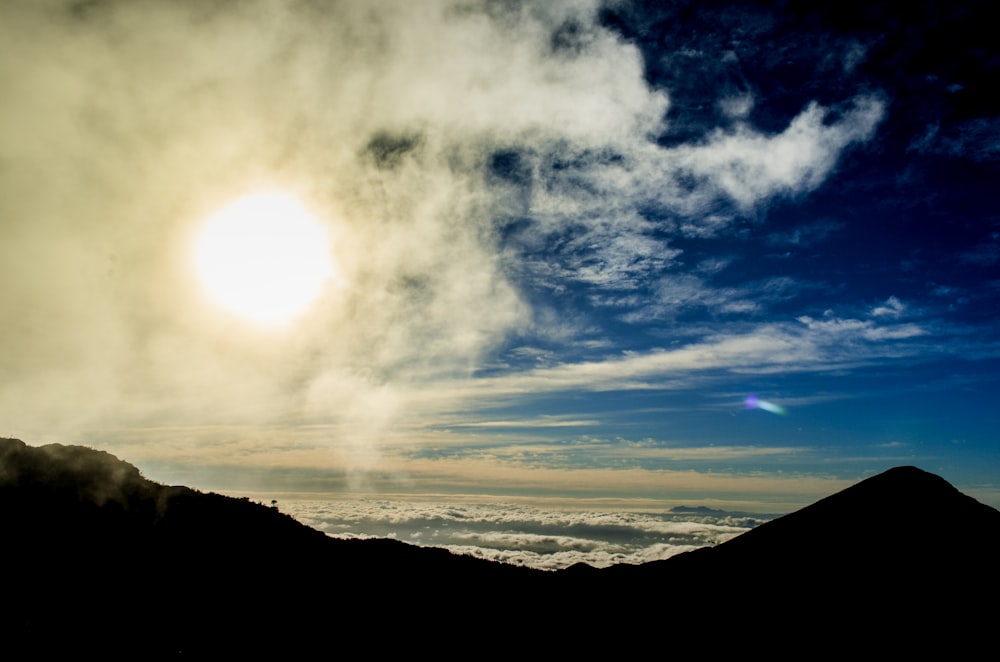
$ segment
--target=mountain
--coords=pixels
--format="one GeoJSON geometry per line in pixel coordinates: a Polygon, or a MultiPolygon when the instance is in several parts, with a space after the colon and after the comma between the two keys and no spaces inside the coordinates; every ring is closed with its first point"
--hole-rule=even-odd
{"type": "Polygon", "coordinates": [[[34,448],[14,439],[0,439],[0,562],[5,570],[0,615],[5,644],[31,657],[70,652],[135,657],[281,657],[357,652],[444,657],[495,655],[612,653],[616,656],[739,653],[764,645],[770,657],[811,656],[817,652],[851,654],[858,649],[886,653],[970,653],[993,641],[1000,546],[1000,512],[960,493],[943,479],[910,466],[891,469],[792,514],[773,520],[721,545],[638,566],[614,566],[600,570],[580,565],[555,573],[510,566],[388,540],[336,540],[259,503],[148,482],[135,467],[99,450],[56,444],[34,448]]]}
{"type": "Polygon", "coordinates": [[[772,650],[790,653],[807,644],[815,652],[853,656],[859,650],[888,654],[941,652],[953,660],[974,655],[991,641],[999,613],[995,601],[1000,592],[1000,512],[963,494],[939,476],[908,466],[890,469],[793,513],[765,523],[725,543],[641,566],[609,568],[603,580],[611,591],[634,595],[643,586],[669,587],[686,598],[687,608],[706,615],[732,637],[757,638],[767,632],[772,650]]]}
{"type": "MultiPolygon", "coordinates": [[[[273,509],[251,501],[157,484],[142,477],[137,468],[103,452],[76,446],[49,445],[35,448],[13,439],[0,439],[0,565],[8,574],[0,596],[0,619],[7,643],[20,642],[32,657],[67,651],[104,650],[116,642],[137,642],[142,658],[195,652],[213,657],[312,651],[314,637],[338,645],[331,628],[356,640],[374,624],[392,628],[394,635],[415,635],[433,617],[463,623],[472,619],[467,607],[489,593],[505,599],[540,572],[453,555],[446,550],[416,547],[392,540],[336,540],[273,509]]],[[[391,640],[379,635],[369,642],[385,650],[391,640]]]]}
{"type": "Polygon", "coordinates": [[[823,556],[847,560],[863,549],[868,566],[880,564],[879,572],[897,576],[903,567],[900,562],[919,550],[921,555],[955,562],[956,566],[965,565],[961,559],[1000,558],[1000,512],[960,492],[940,477],[910,465],[891,469],[795,512],[764,524],[711,551],[714,558],[780,567],[794,558],[823,556]],[[965,536],[978,536],[972,541],[965,536]]]}

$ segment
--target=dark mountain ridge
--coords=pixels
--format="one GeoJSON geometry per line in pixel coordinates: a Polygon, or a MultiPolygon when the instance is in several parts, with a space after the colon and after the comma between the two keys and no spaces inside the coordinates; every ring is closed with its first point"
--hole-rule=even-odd
{"type": "Polygon", "coordinates": [[[618,656],[646,652],[651,642],[670,636],[672,651],[694,651],[711,636],[711,650],[738,650],[748,642],[767,636],[774,657],[821,638],[825,650],[879,649],[887,652],[972,651],[990,642],[997,612],[1000,512],[959,492],[942,478],[913,467],[891,469],[796,512],[764,524],[722,545],[639,566],[582,567],[552,573],[505,565],[387,540],[335,540],[259,503],[150,482],[134,467],[106,453],[76,446],[33,446],[3,438],[0,442],[0,560],[6,573],[0,618],[7,644],[30,653],[103,651],[127,641],[131,656],[305,654],[331,647],[411,654],[419,649],[443,657],[493,652],[593,653],[596,646],[613,646],[618,656]],[[476,642],[473,649],[454,648],[459,641],[476,642]]]}

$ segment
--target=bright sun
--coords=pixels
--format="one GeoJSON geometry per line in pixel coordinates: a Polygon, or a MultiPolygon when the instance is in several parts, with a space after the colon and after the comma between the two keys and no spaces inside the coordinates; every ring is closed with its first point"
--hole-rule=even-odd
{"type": "Polygon", "coordinates": [[[278,326],[294,319],[318,299],[333,271],[327,236],[323,225],[293,195],[271,192],[250,195],[234,201],[207,219],[197,237],[195,252],[197,274],[208,296],[225,309],[255,323],[278,326]]]}

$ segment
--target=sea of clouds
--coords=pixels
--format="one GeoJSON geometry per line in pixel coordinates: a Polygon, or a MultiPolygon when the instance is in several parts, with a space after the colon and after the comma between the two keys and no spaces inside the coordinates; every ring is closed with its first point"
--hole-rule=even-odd
{"type": "Polygon", "coordinates": [[[616,512],[597,510],[552,510],[526,505],[503,503],[450,503],[427,501],[416,502],[374,498],[359,500],[283,500],[280,509],[303,523],[335,537],[348,538],[387,537],[417,545],[438,547],[484,559],[549,570],[558,570],[580,562],[599,568],[621,563],[635,564],[664,559],[689,550],[724,542],[769,519],[768,515],[729,512],[711,509],[678,507],[662,512],[616,512]]]}

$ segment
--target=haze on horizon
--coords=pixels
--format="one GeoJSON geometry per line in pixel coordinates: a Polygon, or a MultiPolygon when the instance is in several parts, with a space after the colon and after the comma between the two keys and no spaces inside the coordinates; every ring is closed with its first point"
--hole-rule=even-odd
{"type": "MultiPolygon", "coordinates": [[[[985,503],[1000,507],[998,344],[1000,225],[995,193],[1000,137],[994,93],[997,61],[984,2],[874,3],[862,14],[840,5],[783,2],[781,11],[754,3],[434,0],[369,2],[15,1],[0,5],[0,415],[0,433],[33,443],[79,443],[110,451],[156,480],[218,490],[620,504],[624,508],[697,503],[766,512],[786,512],[892,466],[908,463],[936,473],[985,503]],[[299,306],[261,315],[209,295],[195,249],[208,219],[241,200],[273,192],[320,225],[306,245],[323,244],[299,306]]],[[[270,261],[273,238],[252,244],[251,260],[270,261]]]]}

